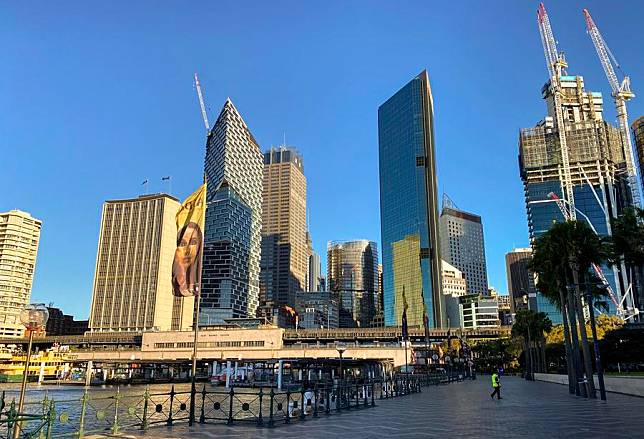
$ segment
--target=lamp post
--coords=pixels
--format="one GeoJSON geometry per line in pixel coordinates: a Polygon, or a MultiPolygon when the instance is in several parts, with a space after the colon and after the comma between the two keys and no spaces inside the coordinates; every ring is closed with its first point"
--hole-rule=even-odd
{"type": "MultiPolygon", "coordinates": [[[[526,324],[527,332],[527,343],[528,353],[527,360],[529,364],[527,369],[527,373],[526,380],[533,380],[532,367],[533,362],[532,355],[531,337],[530,326],[530,320],[526,324]]],[[[527,305],[529,311],[530,309],[529,302],[529,298],[527,294],[523,296],[524,303],[527,305]]]]}
{"type": "Polygon", "coordinates": [[[346,350],[347,349],[343,345],[339,345],[336,349],[339,354],[340,362],[340,376],[341,384],[344,380],[344,376],[343,365],[342,360],[343,362],[343,354],[346,350]]]}
{"type": "MultiPolygon", "coordinates": [[[[21,414],[24,406],[24,397],[26,392],[26,388],[31,352],[34,332],[44,327],[48,321],[49,313],[44,303],[26,305],[20,314],[20,320],[29,332],[29,337],[28,346],[19,399],[18,410],[17,409],[18,414],[21,414]]],[[[14,438],[18,438],[20,433],[20,427],[17,422],[14,427],[13,436],[14,438]]]]}
{"type": "Polygon", "coordinates": [[[590,283],[586,283],[586,295],[587,305],[589,309],[591,329],[593,338],[594,350],[597,374],[598,376],[598,382],[600,390],[600,396],[601,400],[606,401],[606,394],[604,380],[604,376],[599,347],[596,328],[595,315],[593,305],[593,297],[590,283]]]}

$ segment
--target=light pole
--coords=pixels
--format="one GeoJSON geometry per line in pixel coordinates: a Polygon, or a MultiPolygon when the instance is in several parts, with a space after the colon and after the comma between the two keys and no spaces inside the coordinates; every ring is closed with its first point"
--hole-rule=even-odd
{"type": "Polygon", "coordinates": [[[600,397],[604,402],[606,399],[606,394],[604,380],[604,376],[597,336],[595,317],[593,305],[593,297],[590,283],[586,283],[586,293],[587,305],[589,309],[591,329],[593,338],[594,349],[596,366],[600,391],[600,397]]]}
{"type": "Polygon", "coordinates": [[[339,354],[340,364],[340,377],[341,383],[342,383],[344,379],[343,362],[342,364],[343,358],[343,354],[346,350],[347,349],[343,346],[345,345],[340,345],[335,349],[337,350],[339,354]]]}
{"type": "MultiPolygon", "coordinates": [[[[527,333],[527,345],[528,354],[527,358],[529,365],[527,369],[527,373],[526,380],[533,380],[532,367],[533,360],[532,355],[531,337],[530,326],[531,321],[530,317],[526,323],[527,333]]],[[[530,311],[529,298],[527,294],[523,296],[524,302],[527,306],[530,311]]]]}
{"type": "MultiPolygon", "coordinates": [[[[34,332],[44,327],[48,321],[49,313],[44,303],[29,304],[21,311],[20,316],[21,323],[26,327],[29,332],[28,348],[26,354],[25,368],[23,374],[17,413],[20,415],[22,412],[24,404],[24,397],[26,392],[26,388],[31,352],[34,332]]],[[[18,438],[20,434],[20,427],[19,423],[14,424],[13,438],[18,438]]]]}

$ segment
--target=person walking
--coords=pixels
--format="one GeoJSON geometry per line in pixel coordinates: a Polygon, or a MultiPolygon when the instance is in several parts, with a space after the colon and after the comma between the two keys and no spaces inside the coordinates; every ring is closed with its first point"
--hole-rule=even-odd
{"type": "Polygon", "coordinates": [[[490,396],[493,400],[495,395],[497,396],[499,400],[502,399],[500,395],[500,390],[501,386],[500,383],[500,379],[498,371],[494,371],[492,375],[492,386],[494,390],[490,396]]]}

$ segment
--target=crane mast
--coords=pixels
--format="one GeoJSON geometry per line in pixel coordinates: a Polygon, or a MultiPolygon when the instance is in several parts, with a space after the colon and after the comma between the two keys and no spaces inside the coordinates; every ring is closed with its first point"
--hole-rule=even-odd
{"type": "Polygon", "coordinates": [[[207,132],[210,130],[210,127],[207,115],[206,109],[202,92],[198,76],[196,71],[194,75],[195,86],[197,91],[201,112],[205,127],[207,132]]]}
{"type": "Polygon", "coordinates": [[[618,121],[624,144],[624,152],[627,169],[628,179],[629,186],[633,200],[633,204],[638,207],[642,207],[640,189],[637,178],[637,172],[635,167],[636,155],[630,135],[626,102],[635,96],[630,89],[630,78],[626,75],[621,83],[620,83],[613,67],[611,59],[619,69],[619,64],[606,44],[593,19],[588,10],[584,8],[583,13],[585,18],[587,29],[597,53],[611,88],[615,104],[618,121]]]}
{"type": "Polygon", "coordinates": [[[573,187],[570,167],[569,154],[566,138],[562,105],[563,89],[561,83],[561,76],[563,71],[567,66],[564,55],[558,53],[555,40],[547,13],[544,4],[540,3],[537,13],[537,22],[540,33],[547,65],[548,71],[550,75],[550,90],[554,100],[555,114],[561,154],[563,177],[563,187],[564,197],[570,206],[570,211],[569,220],[576,220],[576,214],[573,187]]]}

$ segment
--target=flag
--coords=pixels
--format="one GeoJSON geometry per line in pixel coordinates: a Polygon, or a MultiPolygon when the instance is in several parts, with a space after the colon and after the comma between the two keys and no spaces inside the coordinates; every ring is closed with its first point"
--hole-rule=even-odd
{"type": "Polygon", "coordinates": [[[407,301],[406,299],[404,285],[403,287],[402,297],[403,303],[402,324],[402,336],[404,341],[408,341],[408,331],[407,312],[408,304],[407,306],[407,301]]]}
{"type": "Polygon", "coordinates": [[[177,243],[172,268],[172,275],[173,295],[180,297],[196,296],[200,294],[201,274],[204,241],[203,232],[205,220],[206,202],[206,183],[199,188],[184,201],[176,215],[177,233],[177,243]]]}

